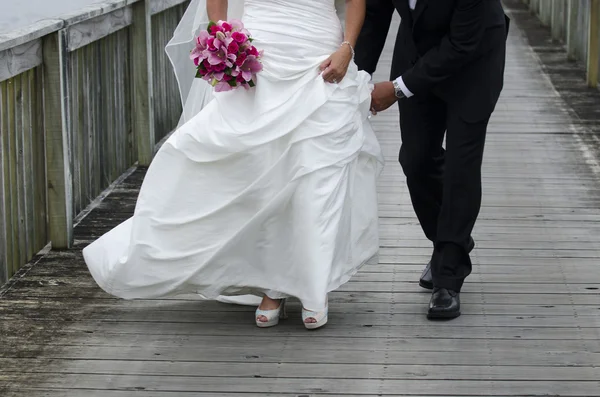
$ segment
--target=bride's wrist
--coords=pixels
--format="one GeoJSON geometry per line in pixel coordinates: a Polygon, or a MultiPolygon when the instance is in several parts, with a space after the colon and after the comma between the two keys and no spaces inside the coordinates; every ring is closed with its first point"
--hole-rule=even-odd
{"type": "Polygon", "coordinates": [[[345,48],[349,50],[350,52],[351,58],[354,58],[355,53],[354,48],[354,46],[350,43],[352,42],[345,40],[347,41],[343,41],[340,46],[341,49],[345,48]]]}
{"type": "Polygon", "coordinates": [[[345,57],[347,60],[349,62],[353,59],[354,55],[351,48],[349,46],[343,45],[338,49],[338,53],[345,57]]]}

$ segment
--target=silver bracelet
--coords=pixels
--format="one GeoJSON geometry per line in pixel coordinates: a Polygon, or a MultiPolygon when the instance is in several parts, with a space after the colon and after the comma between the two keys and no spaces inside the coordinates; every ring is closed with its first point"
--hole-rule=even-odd
{"type": "Polygon", "coordinates": [[[354,58],[355,54],[354,48],[353,47],[349,41],[345,41],[341,43],[340,47],[342,47],[344,45],[348,45],[350,47],[352,54],[352,58],[354,58]]]}

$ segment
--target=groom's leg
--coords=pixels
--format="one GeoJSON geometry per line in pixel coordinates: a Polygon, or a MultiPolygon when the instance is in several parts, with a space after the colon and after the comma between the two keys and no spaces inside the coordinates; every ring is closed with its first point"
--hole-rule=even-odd
{"type": "Polygon", "coordinates": [[[388,0],[367,0],[366,5],[366,17],[355,47],[355,62],[360,70],[363,70],[372,75],[375,71],[381,54],[385,44],[391,21],[395,8],[392,1],[388,0]]]}
{"type": "Polygon", "coordinates": [[[426,237],[434,243],[437,239],[438,220],[442,203],[444,164],[444,150],[442,146],[446,125],[446,104],[434,96],[416,97],[399,101],[402,142],[399,159],[406,177],[412,204],[426,237]]]}
{"type": "Polygon", "coordinates": [[[445,288],[459,292],[462,287],[464,280],[471,272],[471,261],[468,253],[471,233],[480,210],[482,194],[481,171],[487,125],[490,118],[477,122],[465,122],[456,111],[449,110],[448,127],[446,138],[446,157],[443,194],[443,201],[439,215],[437,231],[437,241],[435,250],[436,260],[432,261],[433,279],[434,286],[438,288],[445,288]]]}

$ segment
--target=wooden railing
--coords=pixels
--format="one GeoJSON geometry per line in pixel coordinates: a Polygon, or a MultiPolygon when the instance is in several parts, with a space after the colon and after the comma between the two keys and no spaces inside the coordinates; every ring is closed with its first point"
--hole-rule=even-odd
{"type": "Polygon", "coordinates": [[[22,31],[0,36],[0,284],[8,279],[50,241],[53,248],[62,249],[72,247],[74,218],[116,179],[135,163],[146,165],[151,161],[156,144],[176,126],[182,111],[174,76],[164,49],[188,4],[188,0],[111,0],[60,19],[43,21],[22,31]]]}
{"type": "Polygon", "coordinates": [[[524,0],[532,11],[536,13],[544,24],[551,27],[553,39],[564,41],[570,58],[584,62],[587,69],[587,82],[590,87],[598,87],[599,80],[600,58],[600,0],[524,0]]]}

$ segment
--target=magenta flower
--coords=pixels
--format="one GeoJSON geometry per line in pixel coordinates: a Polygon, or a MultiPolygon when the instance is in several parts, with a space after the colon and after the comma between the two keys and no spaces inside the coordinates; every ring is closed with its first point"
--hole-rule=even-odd
{"type": "Polygon", "coordinates": [[[217,32],[222,32],[224,31],[223,27],[220,26],[215,24],[216,25],[211,26],[210,31],[210,32],[212,35],[216,35],[217,32]]]}
{"type": "Polygon", "coordinates": [[[243,43],[247,41],[248,39],[248,38],[244,33],[238,32],[233,32],[231,37],[238,43],[243,43]]]}
{"type": "Polygon", "coordinates": [[[223,27],[224,32],[231,32],[233,29],[233,25],[227,22],[222,22],[221,25],[222,29],[223,27]]]}
{"type": "Polygon", "coordinates": [[[229,54],[230,53],[237,54],[239,50],[239,45],[234,41],[232,41],[228,46],[227,50],[229,54]]]}
{"type": "Polygon", "coordinates": [[[246,60],[247,56],[246,53],[240,53],[237,58],[235,63],[238,67],[242,65],[246,60]]]}

